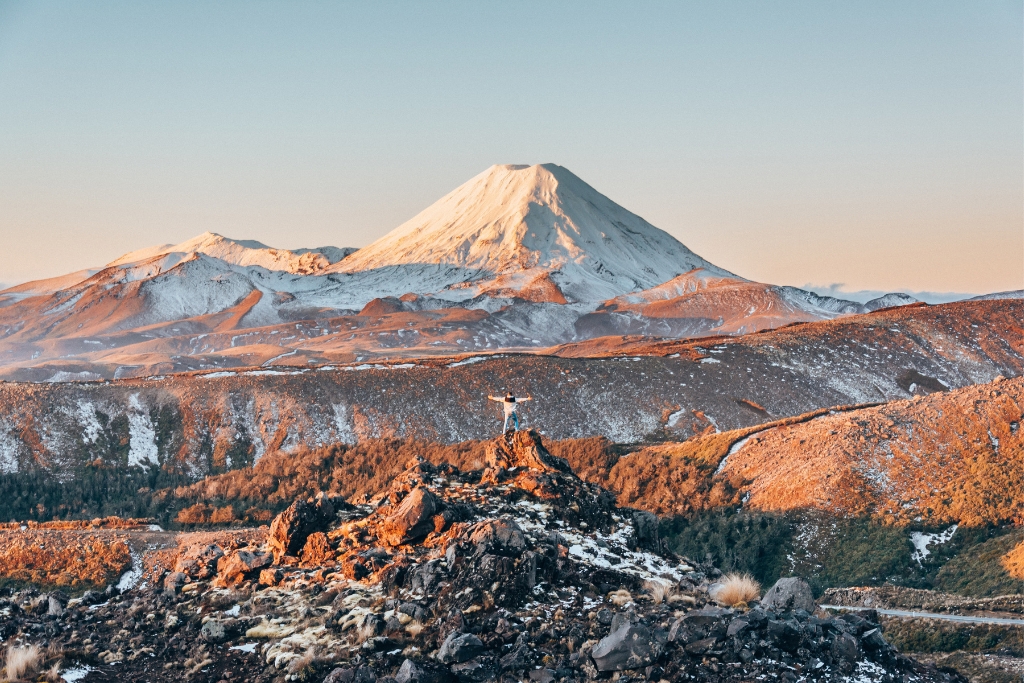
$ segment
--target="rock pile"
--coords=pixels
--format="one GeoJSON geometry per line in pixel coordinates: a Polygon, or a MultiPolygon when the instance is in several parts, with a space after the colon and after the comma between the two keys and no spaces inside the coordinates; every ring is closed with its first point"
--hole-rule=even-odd
{"type": "Polygon", "coordinates": [[[817,616],[808,586],[798,579],[783,579],[749,609],[735,610],[714,604],[708,592],[720,572],[666,552],[658,536],[656,517],[615,506],[613,495],[574,476],[566,463],[548,453],[536,433],[518,432],[491,443],[484,470],[466,472],[418,461],[367,505],[355,506],[323,495],[293,504],[272,523],[267,544],[234,547],[206,544],[186,549],[167,571],[124,596],[90,596],[68,603],[22,592],[0,602],[0,623],[17,625],[8,636],[39,637],[102,672],[115,662],[123,680],[175,681],[328,681],[332,683],[422,683],[504,681],[673,681],[828,680],[912,682],[962,681],[956,675],[925,667],[896,653],[884,640],[872,611],[832,618],[817,616]]]}

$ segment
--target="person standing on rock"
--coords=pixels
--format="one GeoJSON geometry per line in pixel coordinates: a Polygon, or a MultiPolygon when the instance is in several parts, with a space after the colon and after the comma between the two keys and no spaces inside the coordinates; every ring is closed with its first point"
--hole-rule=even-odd
{"type": "Polygon", "coordinates": [[[504,415],[504,420],[503,433],[509,432],[509,425],[511,421],[514,426],[514,430],[519,431],[518,404],[533,399],[530,397],[518,398],[509,391],[504,397],[488,396],[490,400],[503,403],[504,415]]]}

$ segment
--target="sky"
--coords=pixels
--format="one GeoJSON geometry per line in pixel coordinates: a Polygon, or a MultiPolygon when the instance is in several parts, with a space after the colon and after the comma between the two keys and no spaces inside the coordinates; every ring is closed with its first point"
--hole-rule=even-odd
{"type": "Polygon", "coordinates": [[[132,249],[183,240],[208,230],[286,248],[367,245],[493,163],[563,164],[604,194],[672,234],[706,259],[746,278],[840,293],[902,290],[954,296],[1024,288],[1024,14],[1021,2],[622,2],[329,2],[0,2],[0,281],[8,285],[103,264],[132,249]]]}

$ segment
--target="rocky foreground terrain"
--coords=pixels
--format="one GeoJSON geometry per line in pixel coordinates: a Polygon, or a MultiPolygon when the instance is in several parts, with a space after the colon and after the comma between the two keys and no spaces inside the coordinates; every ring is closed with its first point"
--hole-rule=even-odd
{"type": "Polygon", "coordinates": [[[897,653],[884,639],[872,611],[830,617],[817,613],[808,586],[798,579],[783,579],[766,594],[728,595],[720,572],[666,552],[654,514],[615,506],[615,496],[574,476],[567,462],[550,455],[535,432],[517,432],[488,443],[483,469],[467,471],[419,460],[365,505],[323,495],[295,502],[274,520],[265,534],[223,534],[146,558],[146,573],[137,585],[76,598],[26,589],[0,598],[0,637],[10,646],[42,648],[35,666],[71,669],[80,681],[240,681],[419,682],[507,680],[796,681],[963,681],[957,674],[925,666],[897,653]]]}

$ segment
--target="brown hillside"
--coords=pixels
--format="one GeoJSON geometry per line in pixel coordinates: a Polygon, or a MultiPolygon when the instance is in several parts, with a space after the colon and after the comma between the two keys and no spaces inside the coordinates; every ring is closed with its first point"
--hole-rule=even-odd
{"type": "Polygon", "coordinates": [[[972,526],[993,523],[1024,524],[1024,434],[1019,427],[1024,419],[1024,379],[1020,378],[979,385],[847,413],[830,415],[797,425],[775,427],[757,434],[726,460],[721,476],[729,481],[746,480],[747,506],[767,510],[818,508],[846,515],[875,514],[903,522],[924,521],[933,524],[959,523],[972,526]]]}

